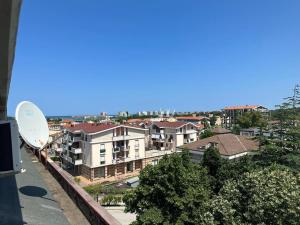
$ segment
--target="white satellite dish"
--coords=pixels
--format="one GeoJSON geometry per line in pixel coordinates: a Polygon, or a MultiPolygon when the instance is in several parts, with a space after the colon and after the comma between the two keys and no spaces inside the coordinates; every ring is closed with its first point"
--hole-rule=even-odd
{"type": "Polygon", "coordinates": [[[18,126],[19,132],[24,141],[31,147],[37,149],[41,150],[47,144],[49,137],[49,130],[46,118],[40,109],[36,105],[31,102],[27,101],[22,101],[24,102],[19,103],[17,107],[15,116],[18,126]]]}

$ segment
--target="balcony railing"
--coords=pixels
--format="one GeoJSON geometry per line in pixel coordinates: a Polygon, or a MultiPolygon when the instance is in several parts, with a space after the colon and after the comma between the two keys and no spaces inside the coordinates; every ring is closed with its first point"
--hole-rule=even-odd
{"type": "Polygon", "coordinates": [[[184,130],[183,133],[186,134],[192,134],[197,133],[197,131],[193,129],[187,129],[189,130],[184,130]]]}
{"type": "Polygon", "coordinates": [[[82,153],[82,149],[80,148],[73,148],[72,146],[71,151],[73,154],[81,154],[82,153]]]}
{"type": "Polygon", "coordinates": [[[82,140],[81,137],[73,137],[73,142],[77,142],[82,140]]]}
{"type": "Polygon", "coordinates": [[[113,147],[113,153],[119,152],[122,151],[129,151],[130,150],[130,146],[124,147],[126,146],[115,146],[117,147],[113,147]]]}
{"type": "Polygon", "coordinates": [[[124,135],[114,136],[113,136],[112,140],[115,141],[127,140],[130,139],[130,136],[125,134],[124,135]]]}
{"type": "Polygon", "coordinates": [[[146,158],[150,157],[161,156],[168,154],[170,154],[174,153],[174,150],[148,150],[150,151],[146,151],[145,154],[146,158]]]}
{"type": "Polygon", "coordinates": [[[82,159],[73,159],[73,158],[66,155],[63,155],[63,158],[70,163],[76,165],[82,165],[83,163],[82,159]]]}
{"type": "Polygon", "coordinates": [[[82,159],[76,159],[78,160],[74,160],[73,163],[75,165],[82,165],[83,163],[82,159]]]}

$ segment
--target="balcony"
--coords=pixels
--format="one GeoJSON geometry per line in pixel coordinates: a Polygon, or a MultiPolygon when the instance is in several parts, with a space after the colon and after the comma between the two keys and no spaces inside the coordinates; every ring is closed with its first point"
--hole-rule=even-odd
{"type": "Polygon", "coordinates": [[[164,134],[156,133],[155,134],[151,134],[151,138],[155,140],[157,142],[164,142],[165,141],[165,137],[164,134]]]}
{"type": "Polygon", "coordinates": [[[78,160],[74,160],[73,163],[75,165],[82,165],[83,163],[82,159],[76,159],[78,160]]]}
{"type": "Polygon", "coordinates": [[[124,135],[114,136],[113,136],[112,140],[115,141],[129,140],[130,138],[130,136],[125,134],[124,135]]]}
{"type": "Polygon", "coordinates": [[[192,134],[197,133],[197,131],[193,129],[188,129],[190,130],[184,130],[183,133],[186,134],[192,134]]]}
{"type": "Polygon", "coordinates": [[[136,159],[134,158],[129,157],[123,158],[125,157],[120,157],[112,160],[112,164],[123,163],[124,162],[128,162],[136,159]]]}
{"type": "Polygon", "coordinates": [[[113,147],[112,151],[113,149],[113,153],[116,153],[122,151],[129,151],[130,150],[130,146],[127,146],[126,148],[123,146],[115,146],[117,147],[113,147]]]}
{"type": "Polygon", "coordinates": [[[68,155],[63,155],[63,158],[70,163],[76,165],[82,165],[83,163],[82,159],[74,159],[71,157],[66,156],[68,155]]]}
{"type": "Polygon", "coordinates": [[[77,142],[82,140],[81,137],[73,137],[72,141],[75,142],[77,142]]]}
{"type": "Polygon", "coordinates": [[[80,148],[73,148],[72,146],[71,151],[73,154],[81,154],[82,153],[82,149],[80,148]]]}
{"type": "Polygon", "coordinates": [[[146,158],[151,157],[162,156],[168,154],[166,155],[171,154],[175,151],[171,150],[148,150],[150,151],[146,151],[145,154],[146,158]]]}

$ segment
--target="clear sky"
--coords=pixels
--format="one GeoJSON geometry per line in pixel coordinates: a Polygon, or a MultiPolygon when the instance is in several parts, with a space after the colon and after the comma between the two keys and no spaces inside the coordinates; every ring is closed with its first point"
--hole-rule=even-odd
{"type": "Polygon", "coordinates": [[[193,0],[65,0],[23,0],[20,20],[15,61],[9,99],[9,114],[13,116],[16,105],[23,100],[32,100],[48,115],[63,115],[94,114],[104,111],[111,113],[127,110],[131,112],[169,108],[176,111],[217,110],[229,105],[260,104],[271,107],[281,102],[282,98],[290,95],[294,84],[300,82],[300,0],[193,0]]]}

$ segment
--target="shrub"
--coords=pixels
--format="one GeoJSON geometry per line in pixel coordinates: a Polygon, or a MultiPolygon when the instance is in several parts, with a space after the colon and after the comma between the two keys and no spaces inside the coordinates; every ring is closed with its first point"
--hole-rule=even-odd
{"type": "Polygon", "coordinates": [[[105,196],[101,199],[101,205],[111,206],[114,205],[120,205],[118,204],[122,203],[122,196],[120,195],[115,195],[109,194],[105,196]]]}
{"type": "Polygon", "coordinates": [[[97,184],[99,185],[92,185],[84,187],[84,190],[90,194],[91,195],[95,195],[101,193],[102,189],[101,185],[97,184]]]}

